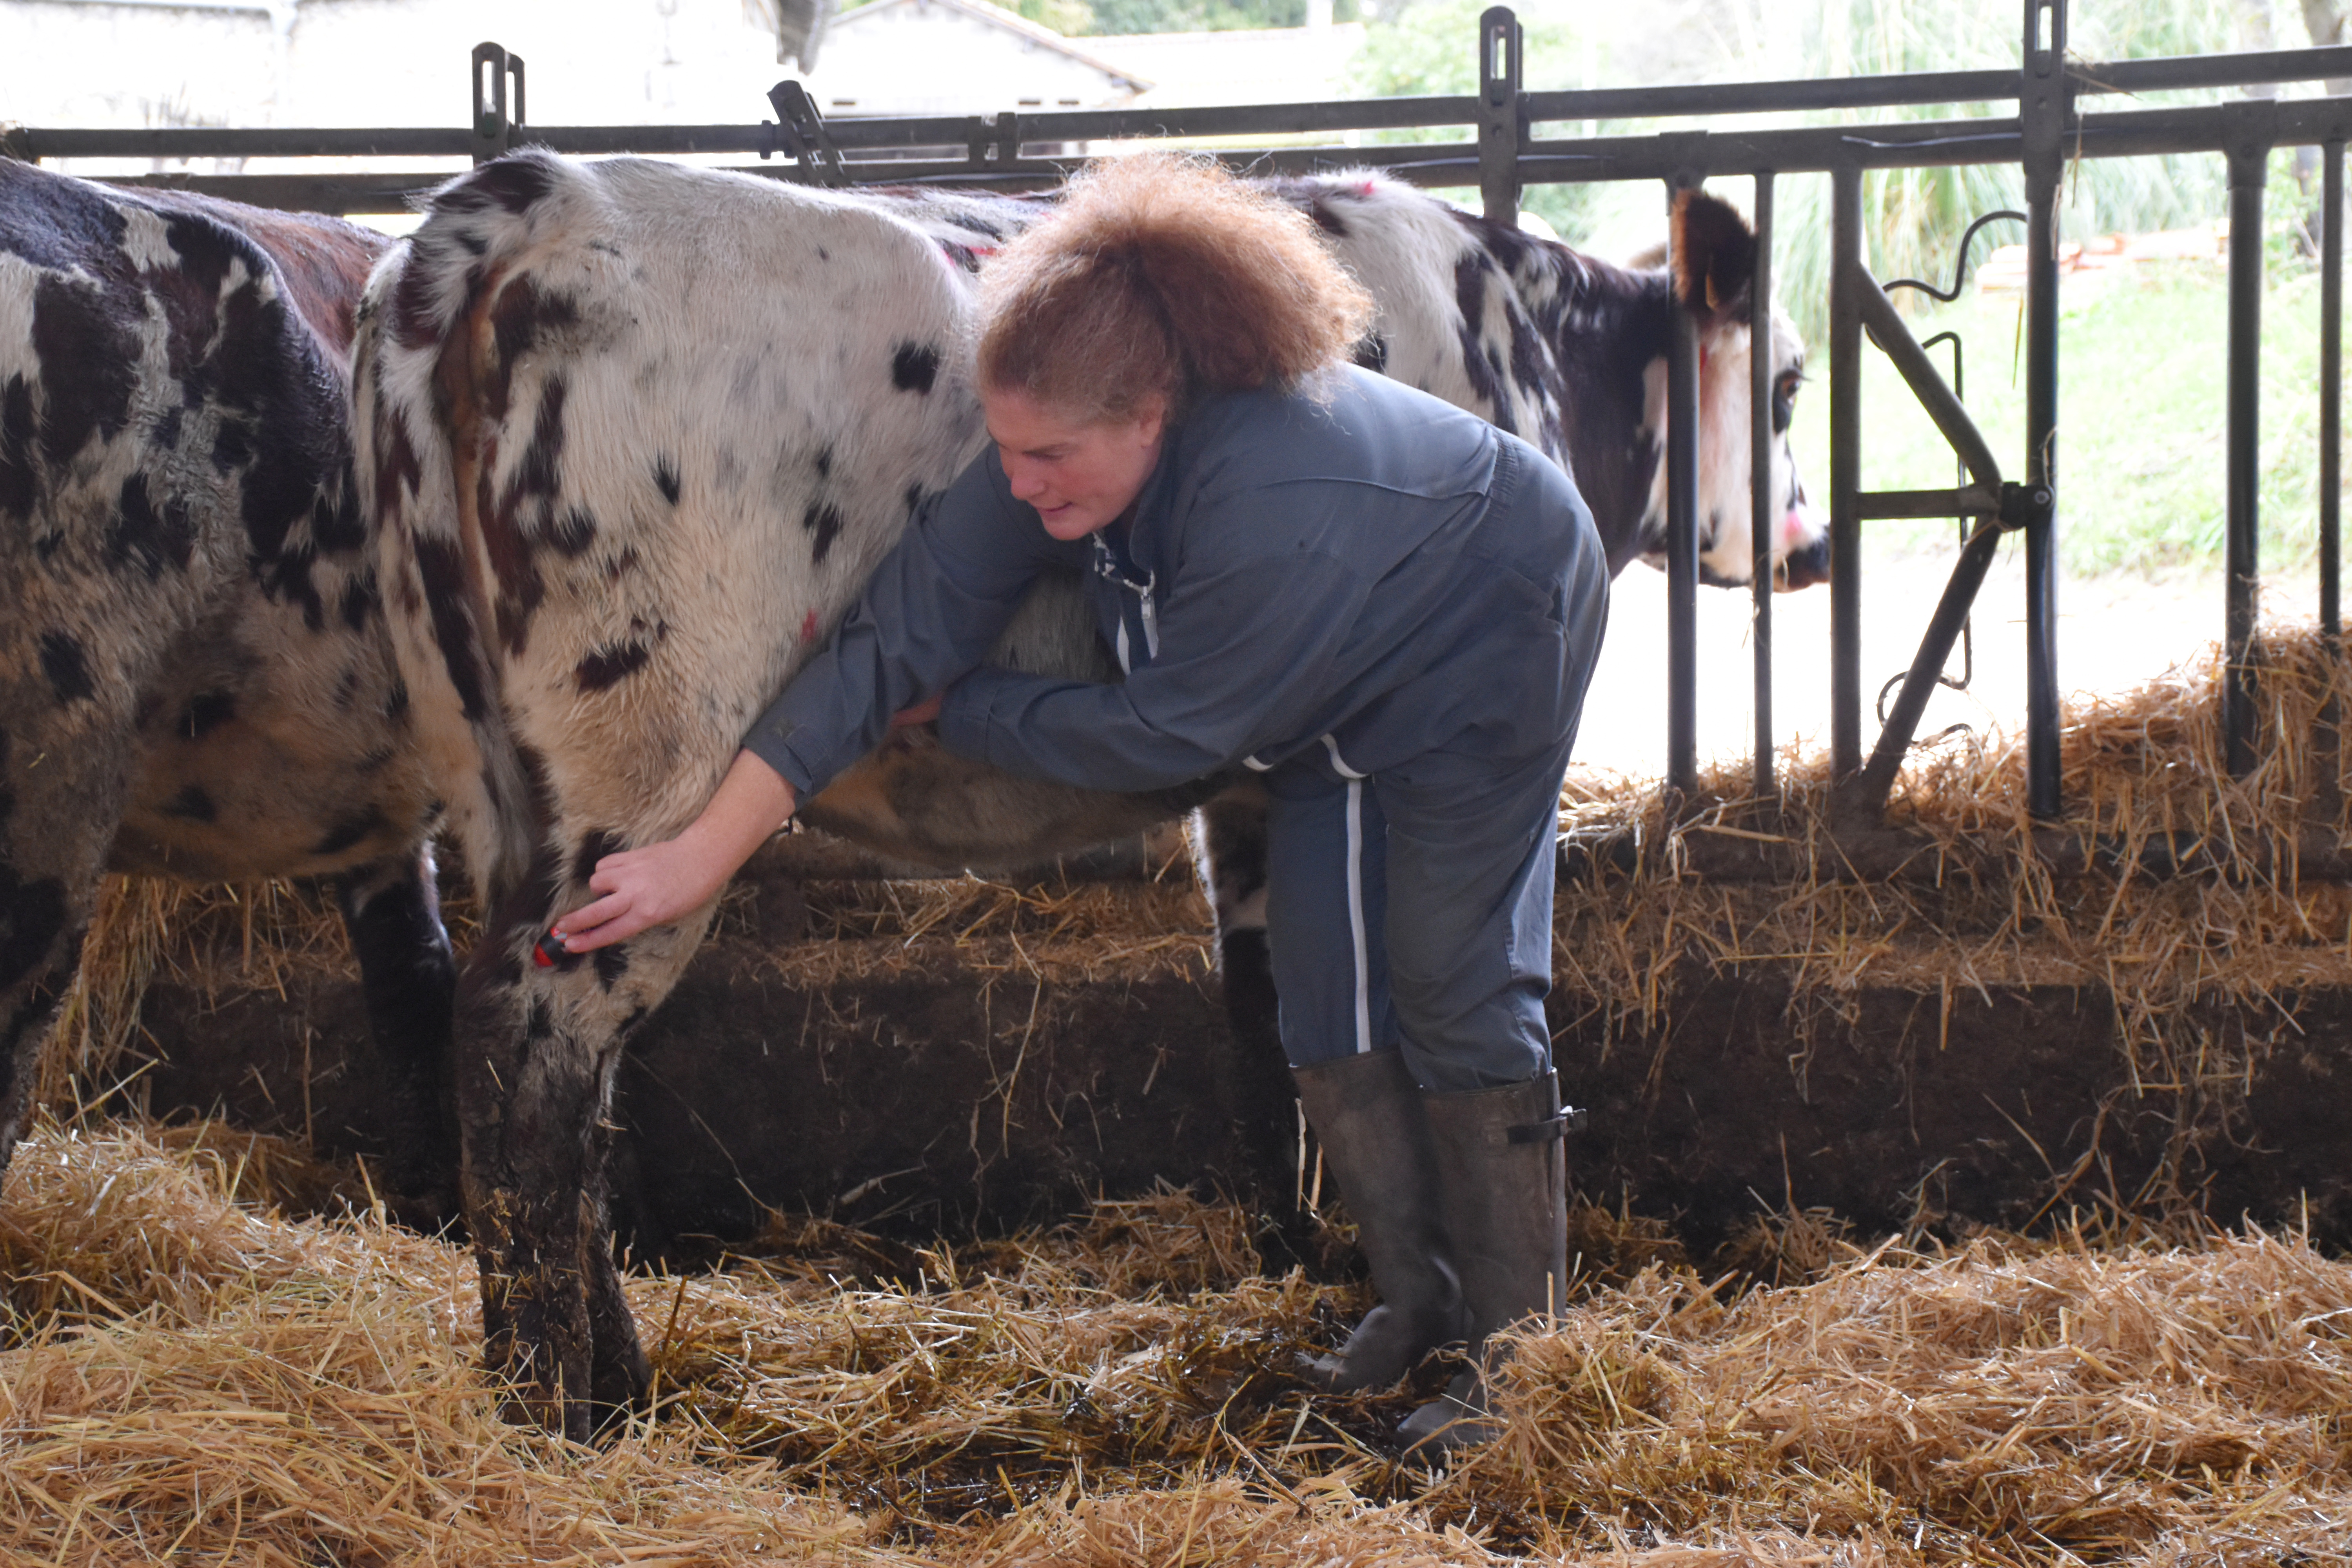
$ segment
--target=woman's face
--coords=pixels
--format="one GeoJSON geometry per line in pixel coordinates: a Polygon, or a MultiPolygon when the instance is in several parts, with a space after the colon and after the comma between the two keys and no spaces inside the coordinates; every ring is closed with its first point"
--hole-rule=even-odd
{"type": "Polygon", "coordinates": [[[982,399],[991,438],[994,441],[1013,497],[1034,507],[1046,531],[1056,540],[1077,540],[1118,519],[1134,500],[1155,468],[1160,449],[1165,407],[1157,398],[1149,400],[1134,419],[1080,425],[1019,391],[986,390],[982,399]]]}

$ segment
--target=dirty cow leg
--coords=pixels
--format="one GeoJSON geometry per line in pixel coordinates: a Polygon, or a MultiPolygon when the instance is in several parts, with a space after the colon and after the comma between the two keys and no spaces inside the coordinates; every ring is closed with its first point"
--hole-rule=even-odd
{"type": "Polygon", "coordinates": [[[45,689],[30,693],[0,666],[0,1172],[4,1172],[22,1131],[37,1073],[38,1057],[75,971],[94,906],[112,826],[121,813],[128,754],[128,693],[94,679],[60,702],[45,689]]]}
{"type": "Polygon", "coordinates": [[[1239,1136],[1249,1164],[1260,1170],[1284,1170],[1296,1153],[1295,1090],[1281,1040],[1277,994],[1267,939],[1267,795],[1256,777],[1244,777],[1201,807],[1192,824],[1196,865],[1211,901],[1218,943],[1218,967],[1233,1043],[1233,1056],[1216,1070],[1218,1100],[1239,1136]]]}
{"type": "Polygon", "coordinates": [[[1210,897],[1219,946],[1219,967],[1228,1015],[1236,1038],[1246,1050],[1279,1054],[1280,1047],[1276,996],[1266,944],[1266,839],[1267,799],[1263,784],[1249,777],[1230,787],[1199,809],[1193,826],[1196,858],[1202,883],[1210,897]]]}
{"type": "Polygon", "coordinates": [[[429,847],[363,868],[337,879],[338,902],[360,969],[370,1030],[387,1082],[386,1169],[399,1217],[425,1230],[439,1229],[458,1216],[457,1135],[445,1083],[457,970],[438,907],[434,857],[429,847]]]}
{"type": "MultiPolygon", "coordinates": [[[[9,968],[0,967],[0,1174],[4,1174],[24,1125],[37,1070],[40,1046],[47,1036],[81,947],[83,931],[61,931],[28,973],[16,976],[16,984],[9,984],[9,968]]],[[[39,916],[42,906],[17,904],[12,889],[0,895],[0,949],[16,933],[18,918],[27,912],[39,916]]],[[[4,888],[9,868],[0,861],[0,888],[4,888]]],[[[9,956],[0,951],[0,966],[9,956]]]]}
{"type": "Polygon", "coordinates": [[[487,1370],[506,1384],[501,1414],[583,1440],[644,1403],[651,1375],[614,1258],[605,1204],[611,1085],[626,1037],[673,984],[708,923],[708,912],[587,956],[563,955],[541,967],[530,954],[556,912],[585,901],[579,883],[549,894],[541,890],[504,900],[458,980],[454,1074],[462,1135],[465,1206],[482,1276],[487,1370]]]}

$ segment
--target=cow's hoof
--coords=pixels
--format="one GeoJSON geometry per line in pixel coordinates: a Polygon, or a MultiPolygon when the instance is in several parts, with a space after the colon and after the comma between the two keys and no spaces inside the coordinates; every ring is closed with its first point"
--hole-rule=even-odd
{"type": "Polygon", "coordinates": [[[651,1405],[652,1374],[649,1362],[633,1335],[624,1353],[597,1357],[593,1372],[587,1416],[593,1432],[600,1437],[614,1434],[629,1419],[649,1414],[651,1405]]]}

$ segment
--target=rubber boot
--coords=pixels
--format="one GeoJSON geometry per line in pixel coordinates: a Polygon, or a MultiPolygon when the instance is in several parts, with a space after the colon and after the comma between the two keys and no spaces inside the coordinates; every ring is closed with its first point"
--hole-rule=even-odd
{"type": "Polygon", "coordinates": [[[1301,1371],[1327,1392],[1346,1392],[1392,1384],[1433,1348],[1463,1336],[1463,1295],[1455,1270],[1444,1252],[1437,1174],[1422,1093],[1395,1049],[1360,1054],[1293,1069],[1299,1098],[1358,1233],[1380,1300],[1337,1354],[1311,1359],[1301,1371]]]}
{"type": "Polygon", "coordinates": [[[1555,1074],[1549,1072],[1528,1082],[1494,1089],[1423,1097],[1434,1144],[1447,1242],[1459,1268],[1466,1310],[1469,1363],[1440,1397],[1418,1408],[1399,1428],[1405,1447],[1425,1455],[1490,1439],[1501,1430],[1488,1412],[1484,1374],[1486,1339],[1494,1331],[1528,1316],[1557,1310],[1566,1288],[1564,1137],[1572,1114],[1561,1109],[1555,1074]]]}

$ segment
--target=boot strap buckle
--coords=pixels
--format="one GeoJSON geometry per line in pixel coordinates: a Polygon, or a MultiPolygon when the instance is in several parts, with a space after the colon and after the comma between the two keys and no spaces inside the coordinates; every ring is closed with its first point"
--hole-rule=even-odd
{"type": "Polygon", "coordinates": [[[1564,1107],[1540,1121],[1507,1129],[1505,1138],[1508,1143],[1517,1145],[1560,1142],[1570,1132],[1582,1130],[1586,1121],[1586,1111],[1581,1108],[1564,1107]]]}

